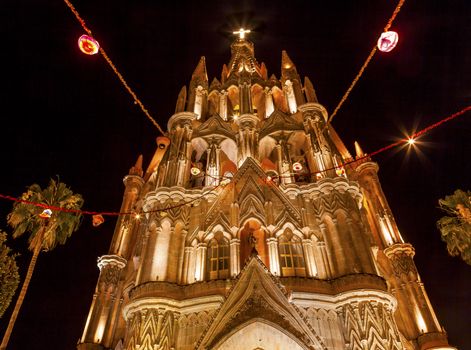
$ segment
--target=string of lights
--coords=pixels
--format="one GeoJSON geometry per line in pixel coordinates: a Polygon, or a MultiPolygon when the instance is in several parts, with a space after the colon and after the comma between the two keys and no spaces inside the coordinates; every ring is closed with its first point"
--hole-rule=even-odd
{"type": "MultiPolygon", "coordinates": [[[[374,56],[377,51],[377,46],[375,45],[370,52],[362,66],[352,82],[347,90],[336,107],[326,123],[326,127],[329,125],[349,96],[351,92],[363,74],[365,70],[374,56]]],[[[392,15],[388,21],[384,29],[384,32],[387,32],[390,28],[392,26],[393,22],[400,11],[402,7],[406,0],[400,0],[397,5],[392,15]]]]}
{"type": "MultiPolygon", "coordinates": [[[[172,206],[145,211],[116,212],[94,211],[68,209],[61,207],[51,206],[41,203],[32,202],[8,195],[0,194],[0,198],[15,202],[19,202],[32,205],[46,209],[65,212],[74,213],[85,215],[119,216],[154,213],[157,212],[163,212],[190,204],[194,202],[202,199],[219,188],[224,187],[228,183],[224,183],[220,180],[230,178],[225,176],[219,177],[215,177],[208,174],[203,174],[198,177],[203,177],[207,176],[219,181],[218,185],[211,188],[206,192],[195,198],[172,206]]],[[[365,160],[398,146],[406,144],[411,144],[411,140],[414,140],[436,128],[463,115],[471,110],[471,105],[436,122],[415,133],[409,137],[405,138],[380,148],[368,154],[345,162],[336,166],[317,172],[309,173],[303,175],[315,175],[324,173],[331,170],[341,169],[348,165],[365,160]]],[[[295,175],[295,173],[291,174],[278,176],[275,178],[282,178],[286,176],[290,176],[295,175]]]]}
{"type": "MultiPolygon", "coordinates": [[[[147,109],[142,102],[131,88],[127,82],[112,61],[103,48],[100,45],[99,51],[122,84],[127,91],[132,97],[135,104],[139,105],[140,108],[145,115],[149,120],[158,130],[163,136],[165,133],[161,127],[153,117],[152,117],[147,109]]],[[[87,26],[85,22],[73,5],[69,0],[63,0],[75,16],[78,21],[86,33],[91,37],[93,37],[91,30],[87,26]]]]}

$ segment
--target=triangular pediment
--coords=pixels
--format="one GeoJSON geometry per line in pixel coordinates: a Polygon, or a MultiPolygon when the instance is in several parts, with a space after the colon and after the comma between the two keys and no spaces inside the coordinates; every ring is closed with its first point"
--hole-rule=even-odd
{"type": "Polygon", "coordinates": [[[248,214],[252,213],[256,213],[255,217],[257,217],[263,224],[265,215],[263,208],[267,201],[278,202],[286,210],[287,214],[291,219],[290,221],[294,224],[302,225],[301,215],[299,211],[290,201],[282,191],[275,185],[266,181],[266,174],[257,162],[249,156],[236,173],[233,178],[230,184],[225,187],[211,207],[205,219],[205,227],[210,226],[224,206],[223,203],[238,203],[240,209],[240,219],[245,218],[247,213],[242,212],[244,208],[248,209],[248,214]]]}
{"type": "Polygon", "coordinates": [[[277,131],[286,131],[299,130],[303,130],[303,125],[299,123],[292,117],[277,109],[265,120],[261,128],[260,133],[260,139],[267,135],[277,131]]]}
{"type": "Polygon", "coordinates": [[[283,330],[304,349],[327,349],[322,340],[308,323],[304,321],[303,316],[295,306],[289,302],[289,295],[276,277],[272,275],[260,259],[256,256],[252,255],[237,279],[224,302],[206,328],[197,344],[196,349],[211,349],[230,335],[236,329],[255,320],[278,326],[283,330]]]}
{"type": "Polygon", "coordinates": [[[234,140],[234,132],[231,127],[229,123],[223,120],[219,115],[215,114],[209,118],[197,128],[193,131],[193,137],[201,137],[215,135],[223,135],[228,137],[234,140]]]}

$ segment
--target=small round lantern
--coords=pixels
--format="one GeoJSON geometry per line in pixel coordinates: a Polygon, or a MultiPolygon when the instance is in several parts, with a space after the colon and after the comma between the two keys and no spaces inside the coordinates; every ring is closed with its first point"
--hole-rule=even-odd
{"type": "Polygon", "coordinates": [[[98,41],[97,41],[92,37],[88,35],[82,35],[78,40],[78,45],[81,51],[86,54],[89,55],[93,55],[97,53],[98,53],[100,47],[98,41]]]}
{"type": "Polygon", "coordinates": [[[294,171],[299,171],[303,169],[303,167],[301,163],[300,162],[296,162],[292,164],[294,165],[292,166],[294,171]]]}
{"type": "Polygon", "coordinates": [[[378,49],[383,52],[389,52],[393,50],[397,44],[398,42],[398,35],[396,32],[392,31],[386,31],[388,32],[383,32],[378,40],[377,45],[378,49]]]}

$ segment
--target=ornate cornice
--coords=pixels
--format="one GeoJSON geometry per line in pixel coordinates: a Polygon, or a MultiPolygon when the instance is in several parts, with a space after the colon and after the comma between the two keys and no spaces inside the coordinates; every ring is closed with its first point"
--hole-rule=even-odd
{"type": "Polygon", "coordinates": [[[225,300],[223,296],[217,295],[208,296],[181,300],[176,300],[171,298],[159,297],[149,297],[133,300],[123,307],[123,317],[127,320],[135,313],[148,309],[163,309],[167,311],[176,312],[183,314],[205,311],[218,308],[225,300]]]}
{"type": "Polygon", "coordinates": [[[109,266],[118,267],[116,268],[122,269],[126,266],[127,262],[127,260],[117,255],[103,255],[97,259],[97,265],[101,271],[104,267],[109,266]]]}
{"type": "Polygon", "coordinates": [[[178,123],[188,124],[191,125],[191,123],[195,120],[196,120],[197,115],[195,113],[186,111],[184,112],[180,112],[173,115],[169,118],[167,125],[168,130],[170,130],[178,123]]]}

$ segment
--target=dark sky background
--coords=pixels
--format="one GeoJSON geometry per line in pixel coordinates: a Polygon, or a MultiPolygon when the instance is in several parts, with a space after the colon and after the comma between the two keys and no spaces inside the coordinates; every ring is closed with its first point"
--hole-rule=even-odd
{"type": "MultiPolygon", "coordinates": [[[[57,176],[85,198],[84,210],[119,211],[123,192],[122,179],[141,152],[146,164],[153,155],[157,132],[122,87],[102,57],[82,55],[76,43],[83,30],[63,1],[6,0],[2,2],[1,21],[2,41],[0,159],[2,165],[0,193],[18,196],[33,182],[46,187],[49,178],[57,176]]],[[[175,2],[148,0],[81,0],[74,3],[99,41],[154,117],[164,126],[173,113],[178,91],[188,82],[200,56],[206,56],[209,78],[220,77],[221,68],[230,58],[231,32],[243,25],[251,29],[257,60],[266,63],[269,73],[280,76],[281,50],[286,49],[301,76],[308,75],[315,86],[320,103],[331,113],[370,51],[396,5],[393,0],[359,1],[209,1],[175,2]]],[[[333,123],[345,143],[353,152],[353,141],[358,140],[366,152],[371,152],[415,130],[419,130],[469,105],[471,100],[471,1],[408,0],[392,26],[401,36],[396,50],[386,54],[378,53],[333,123]]],[[[440,322],[449,333],[450,343],[463,349],[471,349],[471,268],[459,259],[448,256],[434,223],[441,215],[436,201],[458,188],[470,189],[471,114],[467,113],[425,135],[416,150],[389,151],[374,158],[380,165],[380,179],[402,234],[416,249],[416,263],[440,322]]],[[[95,258],[107,253],[116,220],[109,217],[101,227],[93,228],[90,217],[85,217],[81,227],[66,244],[41,255],[8,349],[73,349],[83,330],[98,275],[95,258]]],[[[26,249],[25,238],[8,241],[21,255],[19,262],[23,277],[31,255],[26,249]]],[[[13,203],[2,200],[0,204],[0,227],[10,233],[5,221],[13,203]]],[[[12,306],[0,321],[0,334],[5,330],[12,306]]]]}

